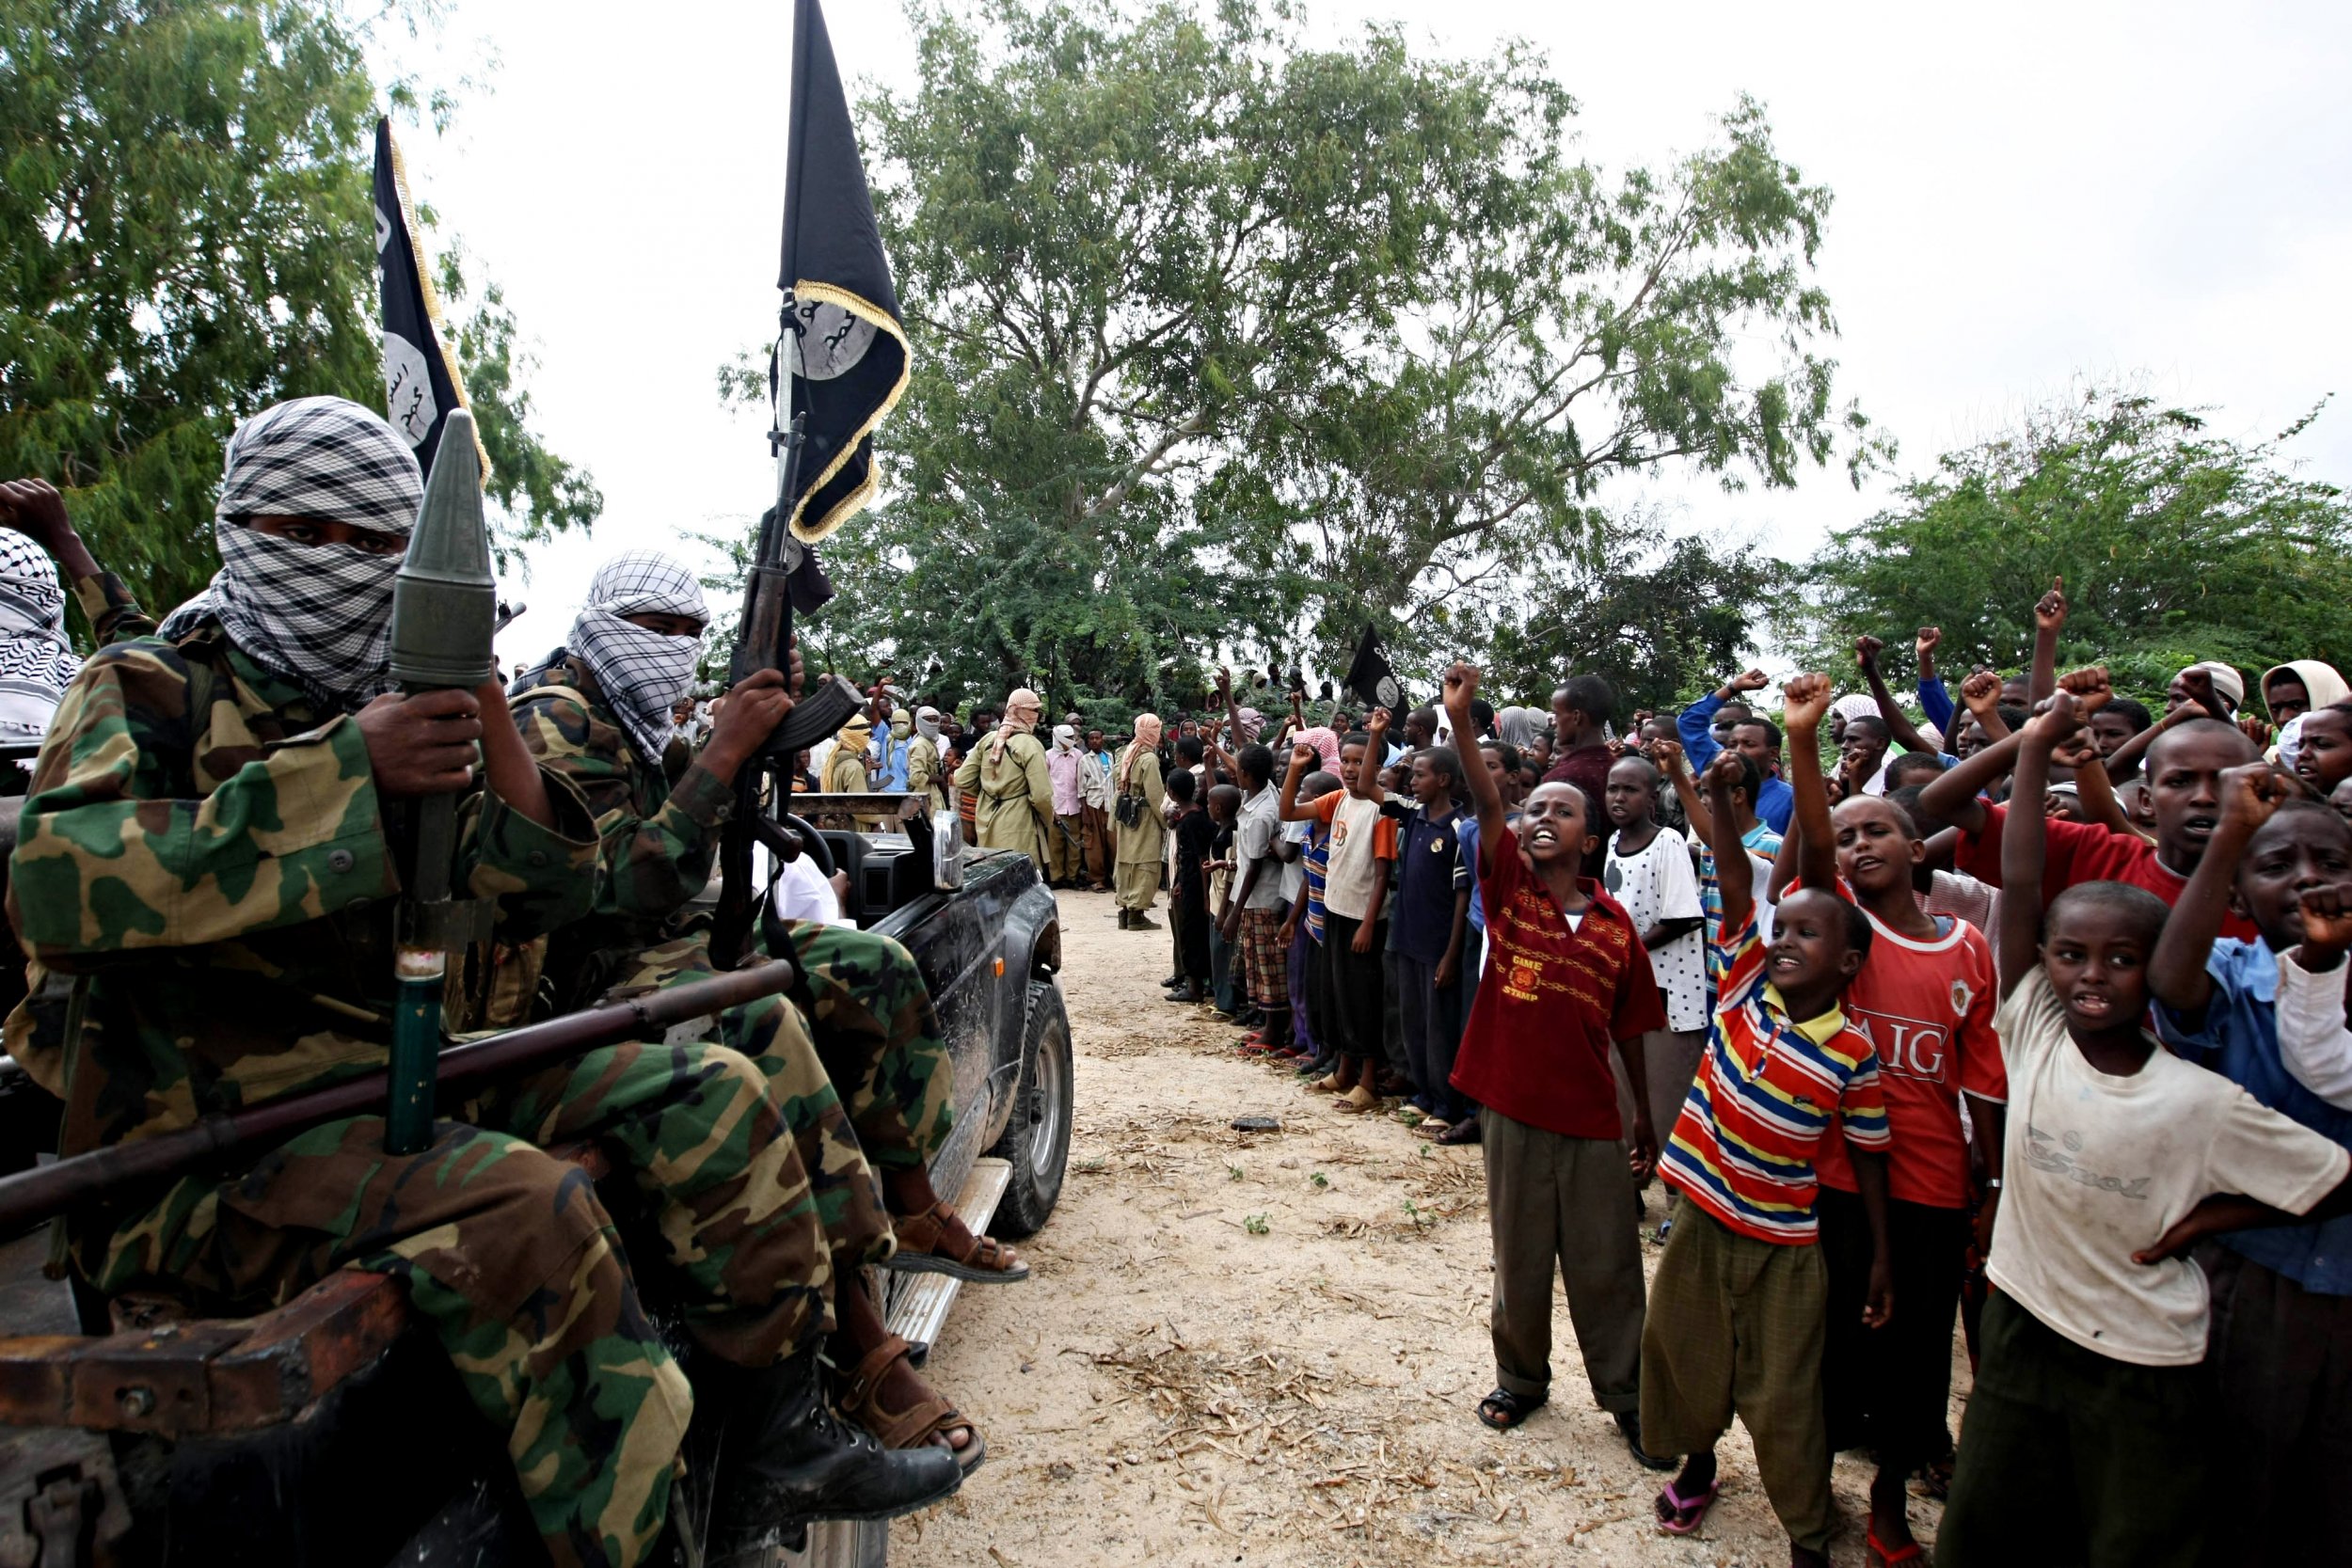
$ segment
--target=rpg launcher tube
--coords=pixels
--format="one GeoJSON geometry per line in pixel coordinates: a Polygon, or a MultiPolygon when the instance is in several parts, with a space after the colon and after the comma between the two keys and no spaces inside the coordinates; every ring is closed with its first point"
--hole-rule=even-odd
{"type": "MultiPolygon", "coordinates": [[[[463,409],[450,412],[413,534],[395,580],[390,629],[390,673],[405,692],[476,688],[494,677],[498,609],[472,418],[463,409]]],[[[451,899],[450,872],[454,846],[455,799],[444,794],[417,801],[399,925],[386,1137],[389,1154],[417,1154],[431,1144],[448,955],[453,945],[476,934],[480,911],[470,902],[451,899]]]]}

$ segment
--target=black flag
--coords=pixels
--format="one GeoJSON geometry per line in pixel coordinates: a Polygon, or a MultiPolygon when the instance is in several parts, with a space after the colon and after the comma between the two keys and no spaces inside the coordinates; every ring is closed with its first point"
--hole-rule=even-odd
{"type": "Polygon", "coordinates": [[[818,0],[797,0],[780,287],[787,291],[787,305],[771,379],[789,384],[778,428],[803,415],[805,441],[789,501],[791,532],[805,544],[820,541],[868,502],[875,486],[871,434],[900,398],[908,380],[910,353],[848,105],[818,0]]]}
{"type": "MultiPolygon", "coordinates": [[[[373,196],[389,421],[410,442],[421,468],[429,476],[448,412],[467,405],[461,382],[442,339],[437,298],[419,244],[404,172],[388,119],[379,119],[376,130],[373,196]]],[[[476,448],[485,483],[490,467],[477,436],[476,448]]]]}
{"type": "Polygon", "coordinates": [[[1375,628],[1368,624],[1345,679],[1346,687],[1369,706],[1395,708],[1402,706],[1403,690],[1384,654],[1375,628]]]}

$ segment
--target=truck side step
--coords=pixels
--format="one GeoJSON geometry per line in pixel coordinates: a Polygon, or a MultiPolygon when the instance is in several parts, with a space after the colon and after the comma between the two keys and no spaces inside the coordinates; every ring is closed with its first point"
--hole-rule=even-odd
{"type": "MultiPolygon", "coordinates": [[[[811,1528],[807,1549],[802,1552],[776,1551],[771,1558],[772,1568],[885,1568],[888,1535],[887,1522],[829,1522],[811,1528]]],[[[962,1282],[939,1275],[884,1275],[895,1280],[884,1319],[890,1330],[912,1342],[936,1342],[962,1282]]],[[[955,1201],[956,1212],[975,1234],[983,1232],[1010,1181],[1012,1168],[1004,1159],[977,1158],[955,1201]]]]}

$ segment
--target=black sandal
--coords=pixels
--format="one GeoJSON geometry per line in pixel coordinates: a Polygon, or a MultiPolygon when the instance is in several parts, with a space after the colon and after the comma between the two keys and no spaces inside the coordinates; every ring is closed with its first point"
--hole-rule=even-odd
{"type": "Polygon", "coordinates": [[[1548,1402],[1547,1397],[1527,1399],[1498,1386],[1479,1402],[1476,1413],[1482,1423],[1496,1431],[1507,1431],[1522,1423],[1529,1416],[1548,1402]]]}
{"type": "Polygon", "coordinates": [[[1474,1115],[1464,1118],[1435,1138],[1435,1143],[1445,1146],[1479,1145],[1482,1141],[1481,1123],[1474,1115]]]}

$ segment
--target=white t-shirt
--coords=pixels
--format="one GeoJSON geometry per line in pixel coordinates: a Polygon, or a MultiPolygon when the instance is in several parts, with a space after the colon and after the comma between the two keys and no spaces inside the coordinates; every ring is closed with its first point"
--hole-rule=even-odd
{"type": "Polygon", "coordinates": [[[1324,901],[1327,912],[1360,922],[1370,908],[1378,863],[1376,848],[1381,802],[1349,793],[1337,804],[1331,825],[1330,847],[1327,865],[1324,901]]]}
{"type": "Polygon", "coordinates": [[[1304,895],[1306,872],[1304,853],[1313,824],[1306,821],[1279,822],[1284,839],[1297,847],[1298,852],[1281,866],[1281,898],[1295,905],[1304,895]]]}
{"type": "Polygon", "coordinates": [[[2185,1257],[2146,1267],[2131,1260],[2208,1195],[2239,1193],[2295,1213],[2308,1211],[2344,1180],[2352,1158],[2343,1147],[2262,1105],[2231,1081],[2156,1048],[2139,1072],[2122,1078],[2095,1070],[2069,1038],[2061,1003],[2039,964],[2020,981],[1995,1015],[2010,1085],[2002,1195],[1988,1269],[1991,1279],[2051,1329],[2091,1351],[2130,1364],[2192,1366],[2205,1355],[2209,1323],[2208,1287],[2201,1269],[2185,1257]]]}
{"type": "Polygon", "coordinates": [[[1677,1031],[1701,1030],[1708,1026],[1705,963],[1704,904],[1687,840],[1673,828],[1661,826],[1648,846],[1629,856],[1619,853],[1619,834],[1610,836],[1602,883],[1613,899],[1626,909],[1637,932],[1665,920],[1687,919],[1702,923],[1649,954],[1655,978],[1664,996],[1668,1028],[1677,1031]]]}
{"type": "Polygon", "coordinates": [[[1235,825],[1235,887],[1248,873],[1250,861],[1261,861],[1247,905],[1248,909],[1263,911],[1278,908],[1284,901],[1282,865],[1273,858],[1274,846],[1280,840],[1282,828],[1277,788],[1269,785],[1244,799],[1235,825]]]}

